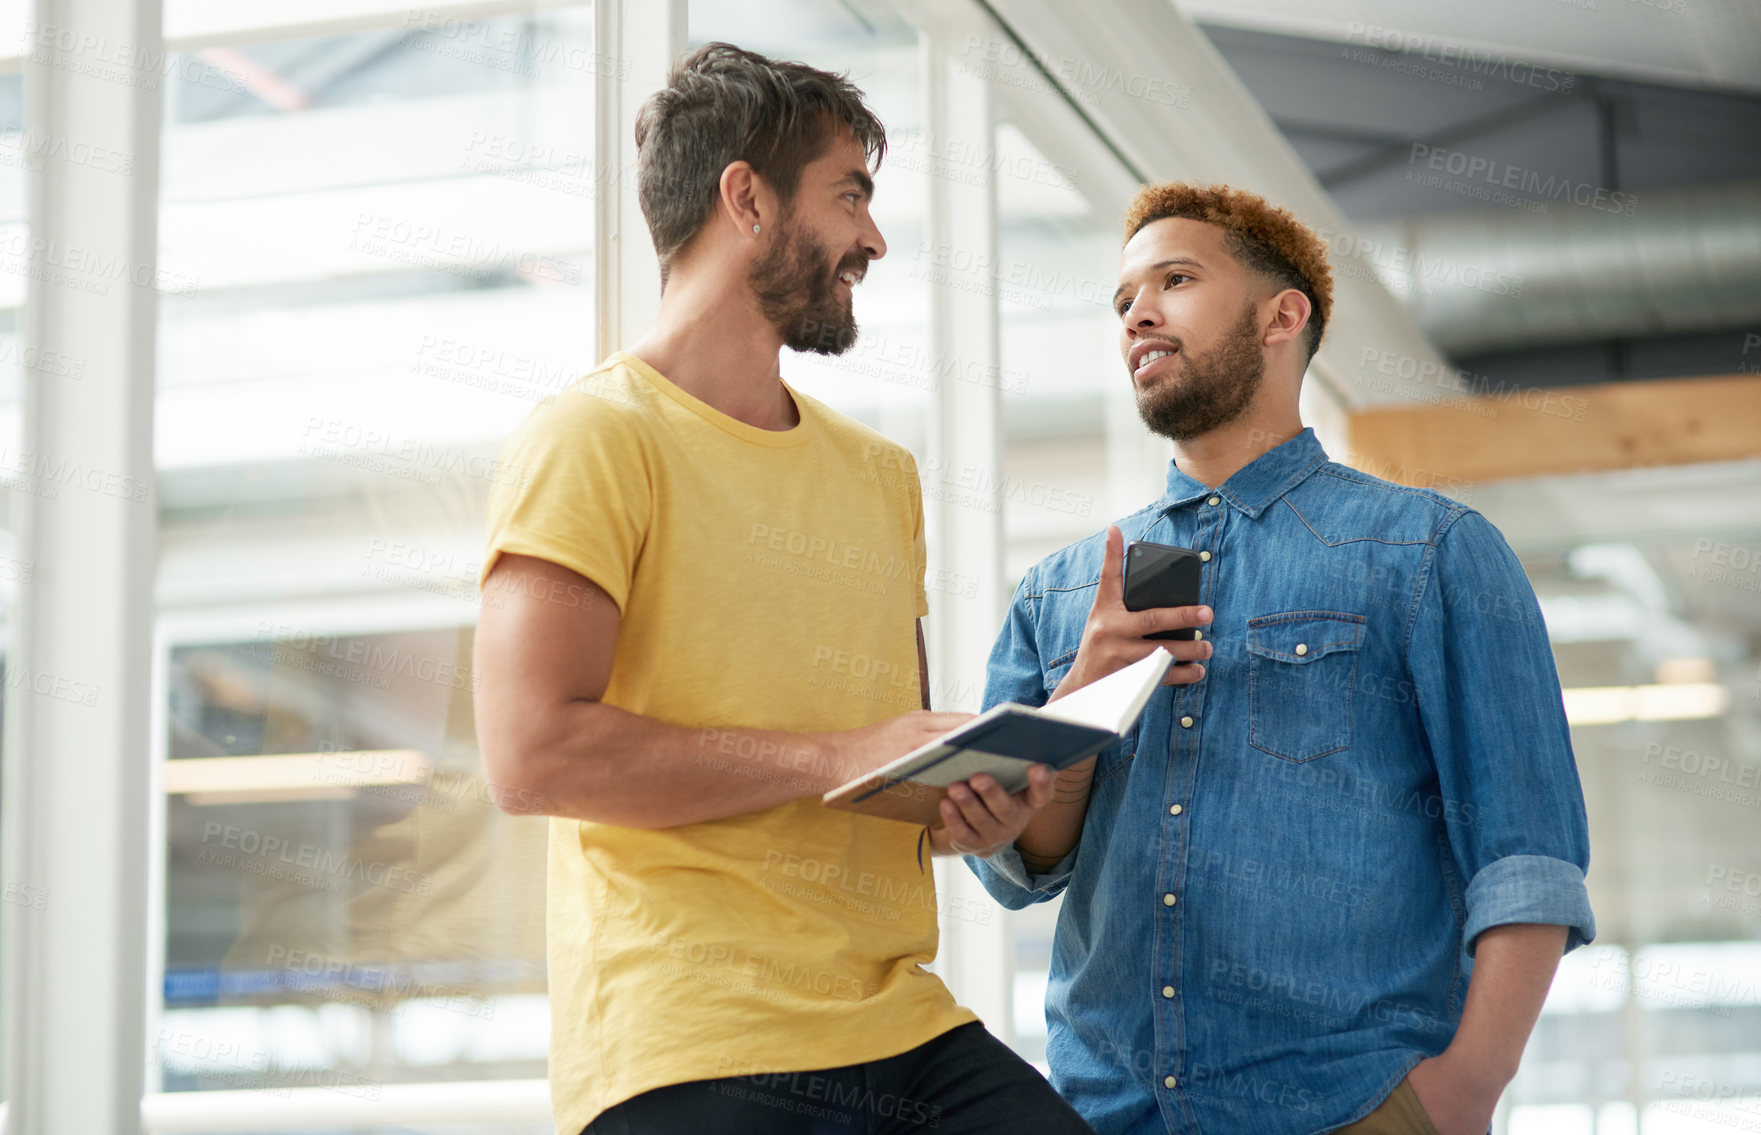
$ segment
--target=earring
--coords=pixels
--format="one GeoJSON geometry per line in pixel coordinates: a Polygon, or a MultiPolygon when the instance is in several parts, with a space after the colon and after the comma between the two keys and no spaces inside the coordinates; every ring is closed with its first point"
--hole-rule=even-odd
{"type": "Polygon", "coordinates": [[[760,225],[755,223],[752,227],[752,232],[757,235],[760,231],[760,225]]]}

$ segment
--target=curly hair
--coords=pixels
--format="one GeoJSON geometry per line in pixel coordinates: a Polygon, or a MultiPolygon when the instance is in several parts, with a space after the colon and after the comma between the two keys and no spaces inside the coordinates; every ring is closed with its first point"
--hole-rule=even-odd
{"type": "Polygon", "coordinates": [[[1313,309],[1305,332],[1309,359],[1313,358],[1324,335],[1333,300],[1333,280],[1324,240],[1285,209],[1271,205],[1258,195],[1226,185],[1202,186],[1176,181],[1144,185],[1133,198],[1125,218],[1124,243],[1152,222],[1173,217],[1211,223],[1225,230],[1230,251],[1251,271],[1307,296],[1313,309]]]}

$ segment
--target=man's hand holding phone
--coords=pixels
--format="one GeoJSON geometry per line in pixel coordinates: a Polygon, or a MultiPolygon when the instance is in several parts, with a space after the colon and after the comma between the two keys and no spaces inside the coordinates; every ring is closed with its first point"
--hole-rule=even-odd
{"type": "Polygon", "coordinates": [[[1168,649],[1182,665],[1172,666],[1162,684],[1171,686],[1195,683],[1205,675],[1202,661],[1212,656],[1211,642],[1204,640],[1160,640],[1143,637],[1165,631],[1208,627],[1214,615],[1208,605],[1157,607],[1137,611],[1127,610],[1124,603],[1124,539],[1117,526],[1109,526],[1100,578],[1076,658],[1051,700],[1068,694],[1147,656],[1159,647],[1168,649]]]}
{"type": "MultiPolygon", "coordinates": [[[[1109,525],[1100,577],[1075,660],[1050,700],[1056,700],[1145,657],[1157,649],[1167,649],[1180,664],[1170,667],[1162,685],[1184,685],[1199,681],[1206,673],[1202,661],[1212,656],[1212,644],[1202,638],[1168,640],[1143,637],[1163,632],[1197,629],[1211,624],[1213,611],[1204,605],[1153,607],[1132,611],[1125,606],[1124,538],[1118,527],[1109,525]]],[[[1013,844],[1029,874],[1048,873],[1075,847],[1084,823],[1097,756],[1074,764],[1057,774],[1051,803],[1033,815],[1013,844]]]]}

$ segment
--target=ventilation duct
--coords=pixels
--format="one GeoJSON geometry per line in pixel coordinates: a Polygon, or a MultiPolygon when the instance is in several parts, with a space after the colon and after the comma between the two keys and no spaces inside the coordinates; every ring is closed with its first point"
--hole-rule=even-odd
{"type": "Polygon", "coordinates": [[[1628,337],[1761,325],[1761,181],[1617,196],[1585,191],[1586,205],[1513,189],[1509,196],[1547,206],[1544,213],[1516,207],[1421,216],[1400,222],[1360,224],[1356,243],[1343,237],[1332,244],[1336,271],[1373,270],[1408,307],[1432,341],[1451,355],[1628,337]]]}

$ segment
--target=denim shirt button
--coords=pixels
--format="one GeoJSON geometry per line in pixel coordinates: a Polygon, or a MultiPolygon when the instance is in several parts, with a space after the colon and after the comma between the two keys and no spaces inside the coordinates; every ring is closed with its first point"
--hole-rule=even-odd
{"type": "Polygon", "coordinates": [[[1217,506],[1220,502],[1220,497],[1213,495],[1207,499],[1207,504],[1211,506],[1217,506]]]}
{"type": "Polygon", "coordinates": [[[1171,1089],[1175,1088],[1178,1082],[1176,1077],[1172,1075],[1164,1076],[1163,1084],[1166,1088],[1171,1089]]]}
{"type": "Polygon", "coordinates": [[[1182,814],[1183,810],[1183,806],[1177,803],[1170,807],[1170,814],[1176,816],[1182,814]]]}
{"type": "Polygon", "coordinates": [[[1305,656],[1308,652],[1308,648],[1306,644],[1297,644],[1294,649],[1294,653],[1298,656],[1305,656]]]}
{"type": "Polygon", "coordinates": [[[1184,728],[1190,728],[1194,723],[1194,719],[1190,716],[1182,716],[1180,719],[1180,725],[1184,728]]]}
{"type": "Polygon", "coordinates": [[[1209,562],[1212,558],[1212,554],[1207,550],[1200,550],[1199,557],[1202,562],[1209,562]]]}
{"type": "Polygon", "coordinates": [[[1170,985],[1163,986],[1161,991],[1163,998],[1170,999],[1174,997],[1175,993],[1174,987],[1170,985]]]}
{"type": "Polygon", "coordinates": [[[1172,893],[1167,893],[1162,896],[1162,901],[1165,906],[1173,906],[1176,902],[1176,896],[1172,893]]]}

